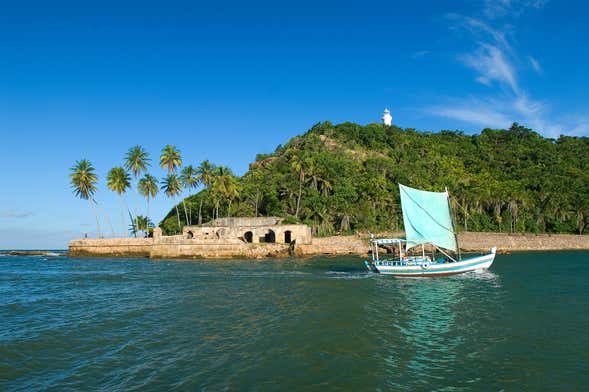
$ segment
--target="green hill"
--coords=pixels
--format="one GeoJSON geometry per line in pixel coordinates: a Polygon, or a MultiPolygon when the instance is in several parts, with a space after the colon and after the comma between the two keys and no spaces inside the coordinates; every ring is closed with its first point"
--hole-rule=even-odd
{"type": "MultiPolygon", "coordinates": [[[[304,222],[312,227],[315,235],[320,236],[364,230],[378,231],[403,229],[397,183],[424,189],[440,191],[447,187],[451,195],[459,229],[475,231],[583,233],[589,220],[589,138],[560,136],[557,140],[545,138],[529,129],[515,124],[508,130],[485,129],[479,135],[467,135],[458,131],[424,132],[377,124],[363,126],[352,123],[333,124],[325,122],[315,125],[303,135],[295,137],[271,154],[259,154],[245,176],[224,181],[184,200],[192,223],[196,223],[202,200],[202,221],[207,222],[217,212],[218,216],[283,216],[289,221],[304,222]]],[[[167,234],[179,230],[174,208],[160,224],[167,234]]],[[[185,224],[183,206],[180,202],[180,217],[185,224]]]]}

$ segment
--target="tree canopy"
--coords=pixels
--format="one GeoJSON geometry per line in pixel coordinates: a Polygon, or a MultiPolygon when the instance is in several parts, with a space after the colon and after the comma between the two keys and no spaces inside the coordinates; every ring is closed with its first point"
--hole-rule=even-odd
{"type": "MultiPolygon", "coordinates": [[[[283,146],[278,146],[273,154],[259,154],[246,174],[238,178],[226,173],[222,183],[231,182],[232,192],[221,192],[225,187],[211,186],[185,199],[186,206],[193,209],[204,203],[203,220],[211,219],[213,214],[240,216],[283,216],[289,221],[309,224],[317,236],[365,230],[403,230],[397,183],[428,190],[443,191],[447,186],[460,230],[551,233],[583,233],[589,221],[589,138],[562,136],[557,139],[545,138],[530,129],[515,123],[507,130],[485,129],[479,134],[469,135],[459,131],[423,132],[378,124],[360,125],[352,123],[333,124],[326,122],[315,125],[303,135],[294,137],[283,146]]],[[[166,231],[172,232],[176,224],[171,211],[160,225],[166,231]]]]}

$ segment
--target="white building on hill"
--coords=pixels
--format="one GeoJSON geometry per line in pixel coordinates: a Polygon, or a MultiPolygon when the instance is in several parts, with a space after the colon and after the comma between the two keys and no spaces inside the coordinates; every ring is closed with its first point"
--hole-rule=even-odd
{"type": "Polygon", "coordinates": [[[384,112],[383,113],[382,120],[384,125],[391,126],[392,122],[392,117],[388,108],[385,108],[384,112]]]}

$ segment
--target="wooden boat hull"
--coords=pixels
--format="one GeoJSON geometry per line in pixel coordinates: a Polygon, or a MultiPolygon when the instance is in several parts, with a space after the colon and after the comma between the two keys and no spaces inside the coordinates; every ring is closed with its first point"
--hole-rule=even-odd
{"type": "Polygon", "coordinates": [[[491,267],[495,257],[495,252],[484,255],[470,258],[456,262],[440,263],[423,263],[420,265],[397,265],[392,261],[365,261],[366,267],[371,271],[376,273],[387,274],[398,276],[417,277],[430,277],[452,275],[476,270],[487,269],[491,267]]]}

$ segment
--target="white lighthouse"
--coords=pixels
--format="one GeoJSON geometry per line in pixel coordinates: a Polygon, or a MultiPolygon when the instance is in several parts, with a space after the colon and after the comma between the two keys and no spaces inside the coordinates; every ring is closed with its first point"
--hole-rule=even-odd
{"type": "Polygon", "coordinates": [[[392,122],[392,117],[388,108],[385,108],[382,118],[383,124],[387,126],[391,126],[392,122]]]}

